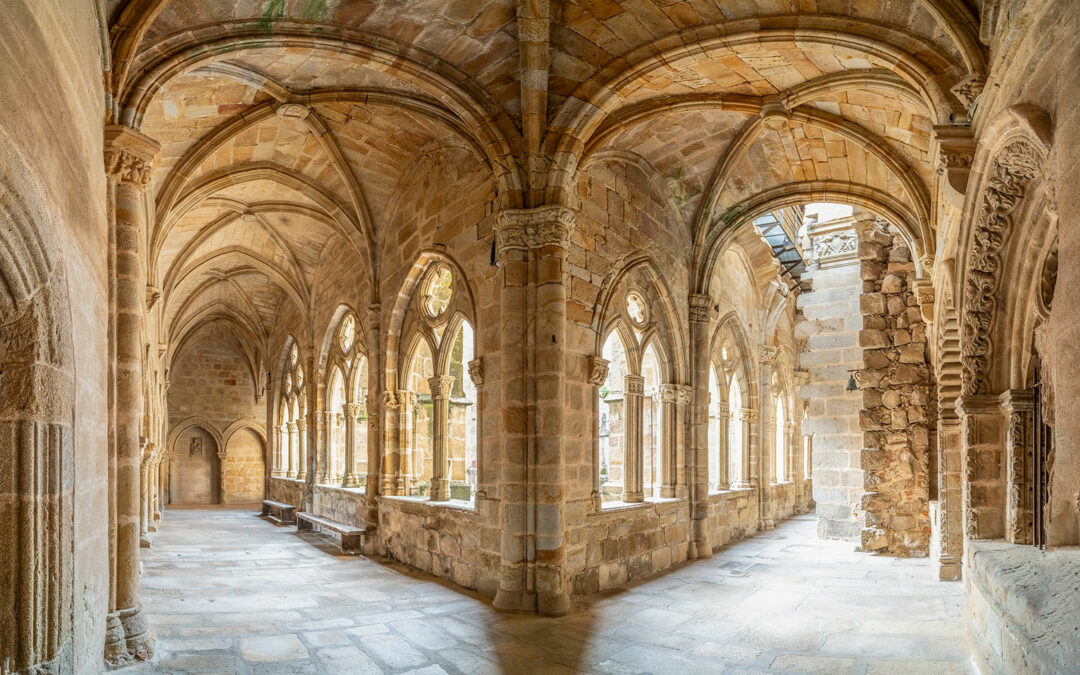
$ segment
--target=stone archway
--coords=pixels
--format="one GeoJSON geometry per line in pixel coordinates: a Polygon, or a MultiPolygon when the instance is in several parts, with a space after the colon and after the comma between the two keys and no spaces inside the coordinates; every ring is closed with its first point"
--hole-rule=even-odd
{"type": "Polygon", "coordinates": [[[0,587],[5,588],[5,601],[0,607],[0,671],[70,672],[73,605],[74,508],[74,368],[68,288],[44,195],[40,194],[25,163],[12,150],[6,139],[0,139],[0,527],[5,535],[0,542],[0,587]]]}
{"type": "Polygon", "coordinates": [[[221,503],[222,491],[220,448],[215,435],[199,426],[193,425],[179,433],[174,443],[174,449],[169,468],[169,495],[168,504],[173,505],[208,505],[221,503]]]}

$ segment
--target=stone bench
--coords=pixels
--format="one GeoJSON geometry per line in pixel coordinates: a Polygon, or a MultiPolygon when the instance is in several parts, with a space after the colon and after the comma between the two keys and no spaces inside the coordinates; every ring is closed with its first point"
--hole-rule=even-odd
{"type": "Polygon", "coordinates": [[[331,533],[338,536],[341,553],[357,554],[362,553],[362,546],[366,532],[364,528],[347,525],[311,513],[301,512],[297,514],[297,531],[315,531],[331,533]]]}
{"type": "Polygon", "coordinates": [[[262,510],[260,515],[267,517],[281,524],[291,524],[295,522],[295,507],[291,505],[271,500],[262,500],[262,510]]]}

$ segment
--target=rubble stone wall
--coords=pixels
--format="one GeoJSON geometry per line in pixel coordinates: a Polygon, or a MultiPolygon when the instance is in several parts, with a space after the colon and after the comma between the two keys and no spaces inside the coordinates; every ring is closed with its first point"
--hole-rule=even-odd
{"type": "Polygon", "coordinates": [[[316,515],[327,517],[338,522],[357,527],[363,527],[367,524],[364,518],[366,497],[363,489],[347,488],[324,485],[314,485],[313,510],[316,515]]]}
{"type": "Polygon", "coordinates": [[[863,327],[859,334],[864,366],[859,378],[863,407],[860,423],[864,433],[861,463],[865,476],[862,506],[865,522],[861,537],[862,550],[917,557],[928,555],[930,532],[929,501],[929,428],[933,422],[928,419],[932,372],[928,362],[927,331],[914,292],[915,268],[909,248],[882,220],[861,229],[859,248],[864,291],[860,299],[863,327]]]}

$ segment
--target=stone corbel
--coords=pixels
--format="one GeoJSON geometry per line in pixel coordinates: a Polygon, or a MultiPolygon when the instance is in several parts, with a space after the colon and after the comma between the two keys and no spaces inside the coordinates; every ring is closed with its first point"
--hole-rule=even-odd
{"type": "Polygon", "coordinates": [[[931,143],[931,157],[936,157],[936,174],[944,180],[942,184],[952,189],[945,194],[955,206],[962,209],[968,181],[977,146],[972,128],[968,126],[940,125],[933,127],[933,135],[931,143]]]}
{"type": "Polygon", "coordinates": [[[934,308],[935,294],[932,279],[928,278],[918,278],[914,280],[914,289],[923,320],[928,323],[932,323],[934,319],[934,308]]]}
{"type": "Polygon", "coordinates": [[[160,289],[149,284],[146,288],[146,307],[147,311],[151,310],[162,296],[160,289]]]}
{"type": "Polygon", "coordinates": [[[398,407],[399,403],[396,391],[383,391],[383,405],[389,409],[394,409],[398,407]]]}
{"type": "Polygon", "coordinates": [[[479,356],[467,363],[469,376],[474,386],[478,389],[482,387],[484,383],[484,365],[482,356],[479,356]]]}
{"type": "Polygon", "coordinates": [[[761,364],[770,366],[775,364],[780,350],[777,347],[769,345],[759,345],[759,359],[761,364]]]}
{"type": "Polygon", "coordinates": [[[588,375],[589,383],[598,387],[603,385],[607,378],[610,362],[598,356],[591,356],[587,357],[588,375]]]}
{"type": "Polygon", "coordinates": [[[142,189],[150,183],[155,163],[161,146],[154,140],[130,127],[122,125],[107,125],[104,132],[104,157],[107,174],[119,183],[127,183],[142,189]]]}

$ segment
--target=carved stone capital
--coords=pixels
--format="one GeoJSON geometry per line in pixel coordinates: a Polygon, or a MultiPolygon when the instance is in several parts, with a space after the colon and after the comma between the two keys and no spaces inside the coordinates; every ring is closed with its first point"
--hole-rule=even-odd
{"type": "Polygon", "coordinates": [[[351,402],[343,404],[343,412],[346,419],[356,419],[360,412],[361,407],[360,404],[351,402]]]}
{"type": "Polygon", "coordinates": [[[951,88],[951,92],[970,110],[972,106],[983,90],[985,86],[985,79],[977,75],[972,75],[951,88]]]}
{"type": "Polygon", "coordinates": [[[295,422],[295,426],[296,430],[300,432],[304,432],[307,430],[308,424],[305,419],[300,419],[295,422]]]}
{"type": "Polygon", "coordinates": [[[432,398],[446,398],[450,396],[455,377],[447,375],[441,375],[432,377],[428,379],[429,386],[432,398]]]}
{"type": "Polygon", "coordinates": [[[469,376],[473,384],[476,388],[480,388],[484,383],[484,364],[482,356],[479,356],[468,362],[467,366],[469,376]]]}
{"type": "Polygon", "coordinates": [[[399,403],[395,391],[383,391],[383,403],[385,407],[392,409],[398,407],[399,403]]]}
{"type": "Polygon", "coordinates": [[[776,347],[771,345],[759,345],[759,360],[762,365],[771,365],[775,364],[780,350],[776,347]]]}
{"type": "Polygon", "coordinates": [[[691,293],[689,296],[689,320],[693,323],[706,323],[709,321],[712,302],[710,296],[706,294],[691,293]]]}
{"type": "Polygon", "coordinates": [[[160,145],[154,140],[130,127],[122,125],[107,125],[104,134],[104,157],[106,173],[119,183],[126,183],[142,189],[150,183],[156,158],[160,150],[160,145]]]}
{"type": "Polygon", "coordinates": [[[590,383],[595,386],[602,386],[607,379],[610,362],[598,356],[589,356],[587,360],[588,362],[588,379],[590,383]]]}
{"type": "Polygon", "coordinates": [[[160,298],[162,294],[160,289],[149,284],[146,288],[146,308],[148,311],[152,309],[160,298]]]}
{"type": "Polygon", "coordinates": [[[688,405],[692,403],[694,394],[694,387],[687,385],[676,385],[678,400],[678,405],[683,406],[688,405]]]}
{"type": "Polygon", "coordinates": [[[625,393],[628,395],[644,395],[644,377],[638,375],[628,374],[624,376],[625,386],[625,393]]]}
{"type": "Polygon", "coordinates": [[[406,411],[410,410],[416,405],[416,394],[409,390],[397,390],[395,396],[397,403],[396,407],[400,408],[406,411]]]}
{"type": "Polygon", "coordinates": [[[660,400],[665,403],[676,403],[678,399],[678,389],[679,385],[673,384],[660,384],[659,391],[660,400]]]}
{"type": "Polygon", "coordinates": [[[932,280],[928,278],[919,278],[914,280],[914,289],[923,320],[927,322],[933,322],[934,318],[934,313],[935,293],[932,280]]]}
{"type": "Polygon", "coordinates": [[[758,411],[754,409],[747,408],[743,408],[740,412],[740,416],[739,418],[741,421],[753,423],[758,420],[758,411]]]}
{"type": "Polygon", "coordinates": [[[569,245],[569,239],[575,223],[575,211],[557,204],[529,209],[504,210],[498,214],[496,232],[496,250],[501,255],[505,250],[516,249],[522,250],[549,246],[559,246],[565,248],[569,245]]]}

